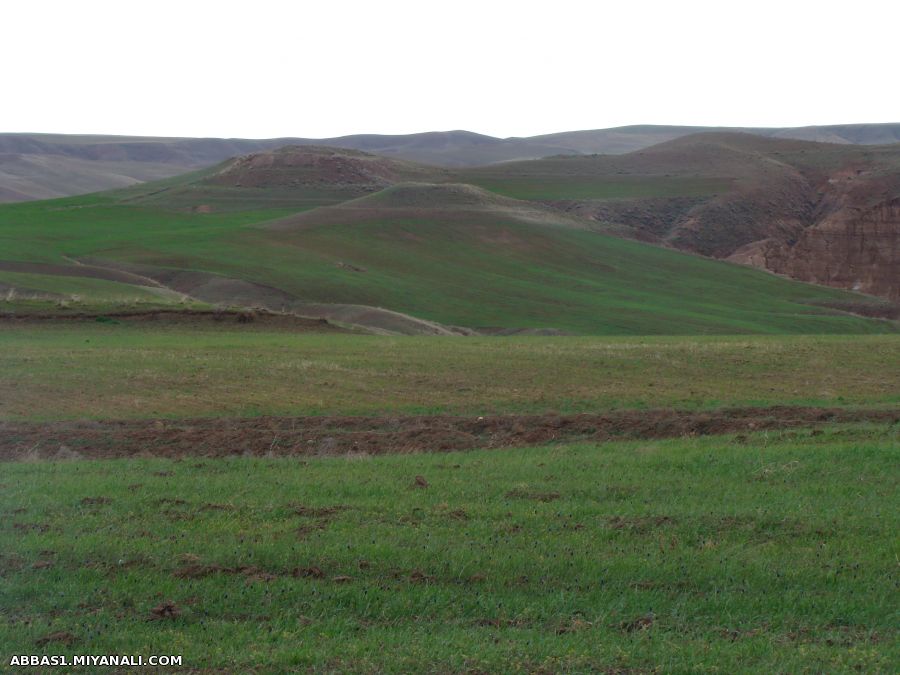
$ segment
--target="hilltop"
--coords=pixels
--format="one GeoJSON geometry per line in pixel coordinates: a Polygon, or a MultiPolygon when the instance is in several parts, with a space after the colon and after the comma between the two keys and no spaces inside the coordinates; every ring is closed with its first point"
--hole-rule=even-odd
{"type": "Polygon", "coordinates": [[[370,221],[420,220],[424,223],[445,222],[463,222],[471,225],[484,220],[499,220],[505,223],[524,223],[585,229],[590,229],[590,223],[543,205],[502,196],[473,185],[457,183],[410,183],[394,184],[374,194],[335,205],[301,213],[293,217],[271,223],[270,229],[287,230],[333,223],[338,224],[364,223],[370,221]]]}
{"type": "Polygon", "coordinates": [[[232,159],[222,168],[206,179],[207,183],[236,187],[255,187],[262,188],[323,186],[356,188],[365,191],[376,190],[400,181],[426,177],[436,174],[437,170],[415,164],[355,150],[312,146],[288,146],[274,150],[250,154],[232,159]]]}
{"type": "Polygon", "coordinates": [[[282,207],[300,209],[338,203],[374,192],[402,181],[434,181],[447,180],[449,175],[445,169],[380,156],[358,150],[312,146],[288,146],[280,148],[237,156],[206,169],[165,180],[131,187],[114,193],[117,198],[136,204],[160,206],[169,209],[187,209],[204,212],[244,210],[253,207],[282,207]]]}

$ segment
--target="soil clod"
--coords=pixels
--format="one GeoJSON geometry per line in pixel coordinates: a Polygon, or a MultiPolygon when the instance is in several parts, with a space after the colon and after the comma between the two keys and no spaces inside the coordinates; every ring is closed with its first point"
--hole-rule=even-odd
{"type": "Polygon", "coordinates": [[[64,631],[58,631],[44,636],[35,641],[36,646],[41,647],[53,643],[60,643],[67,646],[74,644],[77,640],[75,636],[70,632],[64,631]]]}
{"type": "Polygon", "coordinates": [[[177,618],[181,615],[181,611],[175,603],[171,601],[166,601],[153,608],[150,610],[151,620],[168,620],[177,618]]]}
{"type": "MultiPolygon", "coordinates": [[[[363,454],[371,455],[517,447],[538,444],[582,441],[599,442],[622,439],[654,439],[760,431],[831,424],[867,422],[900,423],[900,409],[830,408],[792,406],[728,408],[706,411],[662,409],[656,410],[630,410],[564,415],[502,415],[482,418],[445,415],[395,417],[276,417],[168,420],[157,427],[158,420],[127,420],[38,422],[0,421],[0,461],[22,461],[33,459],[32,447],[71,446],[85,459],[132,457],[138,455],[177,459],[190,456],[269,455],[363,454]]],[[[153,471],[152,476],[171,477],[174,471],[153,471]]]]}

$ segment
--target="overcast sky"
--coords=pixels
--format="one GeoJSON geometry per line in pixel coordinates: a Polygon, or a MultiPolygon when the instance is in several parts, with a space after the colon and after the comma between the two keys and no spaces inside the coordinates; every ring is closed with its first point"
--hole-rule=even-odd
{"type": "Polygon", "coordinates": [[[466,1],[251,1],[7,0],[2,7],[0,131],[239,137],[325,137],[355,133],[406,133],[429,130],[465,129],[503,137],[644,123],[745,126],[788,126],[857,122],[900,122],[900,92],[897,44],[900,10],[899,2],[768,2],[674,2],[466,1]]]}

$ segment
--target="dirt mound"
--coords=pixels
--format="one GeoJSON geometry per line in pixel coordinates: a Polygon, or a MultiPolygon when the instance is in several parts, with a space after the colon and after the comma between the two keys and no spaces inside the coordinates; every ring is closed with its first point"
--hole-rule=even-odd
{"type": "Polygon", "coordinates": [[[535,445],[559,442],[587,441],[600,442],[618,439],[659,438],[732,433],[836,423],[869,421],[900,424],[900,409],[831,409],[811,407],[773,407],[769,408],[734,408],[700,412],[671,410],[620,411],[597,414],[559,415],[512,415],[485,417],[431,416],[388,417],[280,417],[165,420],[33,422],[0,422],[0,460],[18,461],[55,458],[59,446],[71,447],[85,458],[220,456],[243,454],[262,456],[286,456],[436,452],[535,445]]]}
{"type": "Polygon", "coordinates": [[[252,188],[276,188],[338,186],[359,188],[365,191],[377,190],[398,182],[438,174],[441,170],[354,150],[313,146],[289,146],[280,149],[241,156],[231,161],[220,171],[204,181],[211,184],[252,188]]]}

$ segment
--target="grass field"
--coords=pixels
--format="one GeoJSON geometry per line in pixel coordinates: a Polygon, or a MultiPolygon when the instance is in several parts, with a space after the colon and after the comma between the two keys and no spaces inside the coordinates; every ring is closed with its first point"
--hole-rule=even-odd
{"type": "MultiPolygon", "coordinates": [[[[175,269],[212,274],[277,289],[289,303],[349,303],[386,308],[451,326],[555,329],[578,334],[624,335],[633,334],[860,333],[896,331],[898,324],[860,317],[826,308],[823,304],[865,302],[865,296],[790,281],[757,271],[584,230],[525,222],[514,215],[498,216],[489,205],[473,210],[440,203],[406,212],[381,213],[382,201],[374,200],[368,214],[345,221],[310,223],[294,229],[271,229],[264,224],[307,209],[299,202],[286,206],[274,192],[246,190],[238,211],[231,191],[220,201],[201,197],[218,210],[211,213],[193,213],[182,202],[183,192],[166,207],[164,191],[138,197],[135,191],[2,206],[0,210],[0,263],[48,263],[72,267],[77,258],[148,266],[149,273],[175,269]]],[[[41,288],[80,295],[86,282],[72,280],[63,266],[58,275],[18,280],[24,292],[41,288]]],[[[230,302],[228,293],[196,298],[208,302],[230,302]]],[[[17,309],[6,301],[0,309],[17,309]]]]}
{"type": "Polygon", "coordinates": [[[310,669],[320,672],[895,672],[900,660],[896,595],[898,508],[898,428],[881,425],[741,436],[378,458],[141,460],[5,465],[0,493],[2,560],[0,653],[46,653],[182,654],[186,668],[268,672],[310,669]],[[47,647],[35,648],[35,640],[54,634],[47,647]]]}
{"type": "Polygon", "coordinates": [[[117,307],[152,304],[169,305],[180,304],[183,299],[181,295],[170,290],[145,286],[139,286],[100,279],[85,277],[70,277],[41,274],[0,271],[0,283],[11,287],[5,294],[0,294],[0,301],[7,305],[18,306],[24,300],[32,299],[37,300],[59,296],[61,300],[68,300],[72,304],[79,304],[83,301],[95,303],[100,306],[117,307]]]}
{"type": "Polygon", "coordinates": [[[125,320],[121,323],[87,321],[69,325],[7,325],[0,328],[0,419],[183,417],[187,416],[434,413],[573,412],[626,408],[668,407],[690,409],[740,405],[895,405],[900,402],[900,368],[896,368],[900,339],[896,336],[841,337],[571,338],[546,337],[492,338],[389,337],[327,334],[306,334],[222,325],[154,327],[125,320]]]}
{"type": "Polygon", "coordinates": [[[250,159],[231,177],[209,170],[114,192],[0,207],[0,658],[31,653],[183,655],[186,672],[431,672],[438,673],[899,672],[900,663],[897,596],[900,454],[900,322],[860,316],[891,315],[889,302],[602,234],[597,223],[514,199],[606,199],[712,195],[728,189],[728,182],[691,175],[588,175],[596,159],[545,161],[543,175],[515,175],[516,167],[423,174],[412,166],[413,182],[394,185],[329,152],[332,176],[308,157],[285,157],[273,187],[257,188],[250,159]],[[447,337],[392,335],[390,331],[453,334],[447,337]],[[449,182],[468,176],[486,190],[449,182]],[[313,173],[291,175],[295,160],[313,173]]]}

